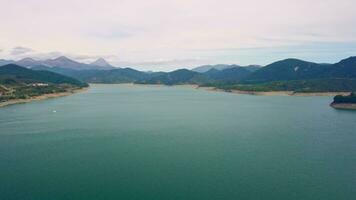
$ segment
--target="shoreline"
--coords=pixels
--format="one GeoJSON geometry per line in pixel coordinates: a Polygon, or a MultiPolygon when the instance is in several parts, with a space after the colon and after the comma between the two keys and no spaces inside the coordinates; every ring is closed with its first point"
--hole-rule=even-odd
{"type": "MultiPolygon", "coordinates": [[[[266,92],[260,91],[252,91],[232,90],[226,91],[228,90],[226,90],[213,87],[208,87],[200,86],[197,84],[181,84],[175,85],[153,84],[148,84],[126,83],[117,83],[118,85],[137,86],[159,87],[187,87],[195,89],[199,89],[208,91],[213,92],[222,92],[238,94],[252,95],[261,96],[298,96],[302,97],[321,96],[329,96],[344,95],[348,95],[351,93],[349,92],[305,92],[283,91],[264,91],[266,92]]],[[[97,84],[99,85],[102,83],[95,83],[89,85],[93,85],[97,84]]]]}
{"type": "MultiPolygon", "coordinates": [[[[197,84],[181,84],[175,85],[153,84],[147,84],[127,83],[116,83],[112,85],[118,84],[117,85],[137,86],[158,87],[187,87],[195,89],[199,89],[214,92],[222,92],[238,94],[254,95],[259,96],[298,96],[302,97],[319,96],[329,96],[344,95],[348,95],[351,93],[349,92],[305,92],[283,91],[264,91],[266,92],[260,91],[252,91],[232,90],[226,91],[228,90],[226,90],[213,87],[208,87],[200,86],[197,84]]],[[[110,85],[112,84],[102,83],[90,83],[90,85],[110,85]]]]}
{"type": "Polygon", "coordinates": [[[314,92],[306,93],[308,92],[302,93],[304,92],[285,91],[265,91],[267,92],[252,91],[232,90],[228,91],[226,90],[213,87],[199,87],[198,85],[197,89],[201,89],[214,92],[225,92],[237,94],[255,95],[258,96],[306,96],[304,97],[312,96],[330,96],[343,95],[347,95],[351,93],[349,92],[314,92]]]}
{"type": "Polygon", "coordinates": [[[26,99],[14,99],[0,103],[0,108],[7,106],[18,104],[27,103],[29,103],[33,101],[45,100],[48,99],[60,97],[69,96],[73,94],[74,94],[87,91],[90,88],[88,87],[84,88],[83,88],[71,90],[66,92],[56,93],[45,94],[38,96],[33,97],[26,99]]]}
{"type": "Polygon", "coordinates": [[[356,104],[352,103],[332,103],[329,105],[335,109],[348,110],[356,110],[356,104]]]}

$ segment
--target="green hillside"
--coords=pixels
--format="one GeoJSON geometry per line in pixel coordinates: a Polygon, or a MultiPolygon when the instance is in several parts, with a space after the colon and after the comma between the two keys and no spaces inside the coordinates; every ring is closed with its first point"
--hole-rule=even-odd
{"type": "Polygon", "coordinates": [[[0,67],[0,101],[4,101],[12,99],[24,99],[45,94],[64,92],[70,91],[88,86],[88,84],[69,77],[58,74],[48,71],[36,71],[29,69],[14,64],[11,64],[0,67]]]}
{"type": "MultiPolygon", "coordinates": [[[[225,84],[223,83],[212,85],[220,89],[229,90],[254,91],[258,92],[267,91],[283,91],[306,92],[345,92],[356,91],[356,79],[314,79],[310,80],[301,80],[281,81],[277,81],[264,83],[250,84],[225,84]]],[[[208,86],[213,86],[211,85],[205,85],[208,86]]]]}
{"type": "Polygon", "coordinates": [[[167,73],[162,73],[161,75],[155,76],[145,80],[138,81],[135,83],[148,84],[163,84],[167,85],[186,84],[199,84],[204,83],[209,81],[208,77],[205,76],[200,73],[192,71],[185,69],[180,69],[175,71],[167,73]]]}

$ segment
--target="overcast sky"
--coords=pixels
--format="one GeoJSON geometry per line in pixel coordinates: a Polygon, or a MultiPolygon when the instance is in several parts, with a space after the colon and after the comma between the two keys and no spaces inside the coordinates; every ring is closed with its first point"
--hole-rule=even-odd
{"type": "Polygon", "coordinates": [[[0,58],[11,59],[18,59],[29,56],[42,59],[65,55],[82,62],[88,62],[101,56],[113,64],[121,66],[128,65],[147,70],[170,70],[180,67],[188,68],[202,64],[227,63],[234,63],[243,65],[252,64],[259,64],[263,65],[282,58],[294,57],[317,62],[334,62],[349,56],[356,55],[356,0],[350,0],[191,0],[36,0],[0,0],[0,58]]]}

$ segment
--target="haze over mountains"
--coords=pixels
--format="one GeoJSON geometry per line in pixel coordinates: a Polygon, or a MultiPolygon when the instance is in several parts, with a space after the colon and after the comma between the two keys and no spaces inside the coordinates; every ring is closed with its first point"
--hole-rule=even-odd
{"type": "Polygon", "coordinates": [[[69,84],[77,86],[86,86],[86,84],[73,78],[56,73],[48,71],[39,71],[33,70],[19,66],[15,64],[8,64],[0,67],[0,84],[9,84],[11,85],[25,83],[23,84],[36,83],[41,83],[62,84],[69,84]]]}
{"type": "Polygon", "coordinates": [[[192,71],[197,71],[195,72],[203,73],[208,71],[212,69],[219,70],[223,70],[233,68],[240,67],[244,67],[250,71],[254,71],[262,67],[263,66],[257,65],[241,66],[234,64],[230,65],[222,64],[219,64],[215,65],[205,65],[197,67],[192,69],[192,71]]]}
{"type": "Polygon", "coordinates": [[[90,64],[90,65],[95,66],[97,66],[107,68],[115,68],[110,64],[105,60],[106,59],[100,58],[95,61],[91,63],[90,64]]]}
{"type": "Polygon", "coordinates": [[[95,69],[104,70],[113,69],[115,68],[108,63],[102,58],[100,58],[92,63],[88,64],[75,61],[64,56],[63,56],[53,59],[40,60],[36,60],[32,58],[24,58],[20,60],[16,61],[10,60],[0,60],[0,66],[3,65],[13,63],[11,64],[16,64],[24,67],[31,68],[43,66],[44,67],[57,67],[76,70],[84,70],[95,69]]]}
{"type": "MultiPolygon", "coordinates": [[[[99,59],[91,64],[86,64],[77,62],[64,57],[40,61],[28,58],[15,62],[18,65],[34,69],[32,70],[50,71],[74,78],[84,82],[93,83],[130,83],[153,84],[164,84],[168,85],[183,84],[192,84],[218,86],[229,86],[240,84],[268,84],[263,87],[280,89],[297,88],[303,86],[304,90],[308,90],[314,88],[321,88],[326,91],[329,88],[336,88],[348,90],[352,89],[351,85],[356,81],[356,57],[351,57],[334,64],[321,64],[295,59],[287,59],[275,62],[263,67],[254,65],[250,66],[242,67],[238,65],[207,65],[195,68],[191,70],[185,69],[180,69],[170,72],[146,72],[140,71],[130,68],[115,68],[103,59],[99,59]],[[276,88],[276,82],[280,82],[276,88]]],[[[1,63],[11,63],[11,61],[2,60],[1,63]]]]}

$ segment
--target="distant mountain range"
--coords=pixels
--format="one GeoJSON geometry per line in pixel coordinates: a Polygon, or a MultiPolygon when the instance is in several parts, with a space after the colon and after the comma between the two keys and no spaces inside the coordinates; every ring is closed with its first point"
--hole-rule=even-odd
{"type": "MultiPolygon", "coordinates": [[[[236,64],[230,65],[222,64],[218,64],[216,65],[205,65],[194,68],[191,70],[193,71],[201,73],[204,73],[208,71],[213,69],[221,71],[226,69],[242,67],[243,66],[235,65],[236,64]]],[[[254,71],[255,71],[262,67],[258,65],[250,65],[248,66],[244,66],[244,68],[248,70],[253,72],[254,71]]]]}
{"type": "Polygon", "coordinates": [[[232,89],[236,88],[240,89],[263,90],[291,90],[313,91],[318,90],[327,91],[328,87],[332,91],[345,91],[356,90],[356,83],[354,87],[356,79],[356,57],[351,57],[334,64],[321,64],[295,59],[287,59],[275,62],[263,67],[254,65],[243,67],[236,65],[207,65],[195,68],[192,70],[184,69],[180,69],[170,72],[146,72],[140,71],[130,68],[114,68],[102,58],[91,64],[84,64],[73,61],[64,57],[61,57],[56,59],[43,61],[39,64],[32,59],[25,59],[15,62],[24,66],[29,66],[35,70],[50,71],[72,77],[85,82],[94,83],[130,83],[153,84],[164,84],[168,85],[183,84],[194,84],[217,87],[228,89],[232,89]]]}
{"type": "Polygon", "coordinates": [[[30,68],[39,67],[43,66],[44,67],[57,67],[76,70],[87,70],[91,69],[106,70],[113,69],[115,68],[102,58],[100,58],[94,62],[89,64],[81,63],[70,59],[64,56],[62,56],[54,59],[40,60],[36,60],[32,58],[25,58],[18,61],[8,60],[0,60],[0,66],[8,64],[14,64],[25,67],[30,68]]]}

